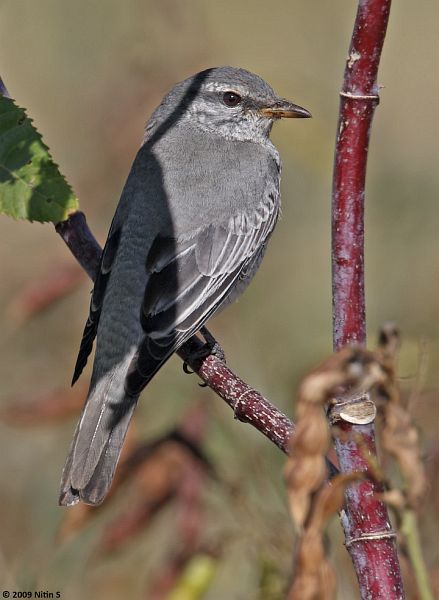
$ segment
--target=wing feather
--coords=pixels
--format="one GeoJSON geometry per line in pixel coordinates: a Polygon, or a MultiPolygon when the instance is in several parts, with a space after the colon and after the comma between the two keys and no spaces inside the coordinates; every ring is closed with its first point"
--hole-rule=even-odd
{"type": "Polygon", "coordinates": [[[95,281],[90,304],[89,315],[84,330],[76,363],[72,380],[72,385],[78,380],[87,362],[88,358],[92,350],[97,331],[103,302],[112,267],[118,248],[120,239],[121,229],[115,227],[113,221],[102,255],[99,269],[95,281]]]}
{"type": "Polygon", "coordinates": [[[147,261],[147,269],[150,275],[146,286],[141,315],[141,320],[145,336],[131,365],[126,384],[127,391],[135,396],[152,376],[178,347],[198,331],[219,307],[230,292],[239,278],[250,270],[250,265],[259,264],[263,251],[276,222],[279,213],[278,190],[271,190],[253,213],[244,212],[236,213],[226,223],[210,224],[194,236],[178,239],[158,236],[152,246],[147,261]]]}
{"type": "MultiPolygon", "coordinates": [[[[225,222],[211,223],[194,234],[177,238],[157,235],[149,251],[146,263],[148,276],[140,318],[145,335],[131,364],[126,383],[127,392],[134,395],[140,391],[152,376],[181,344],[198,331],[202,326],[217,310],[239,280],[244,278],[261,260],[264,248],[278,217],[280,205],[279,198],[278,177],[268,180],[266,193],[256,208],[237,211],[225,222]]],[[[122,227],[121,219],[115,216],[103,253],[91,300],[89,316],[85,326],[72,383],[77,380],[86,364],[96,335],[107,285],[119,245],[122,227]]]]}

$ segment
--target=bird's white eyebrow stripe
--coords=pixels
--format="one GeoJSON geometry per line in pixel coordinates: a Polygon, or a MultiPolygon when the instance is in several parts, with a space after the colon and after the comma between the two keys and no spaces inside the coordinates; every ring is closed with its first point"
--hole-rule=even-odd
{"type": "Polygon", "coordinates": [[[223,83],[217,82],[207,82],[204,87],[208,91],[216,92],[229,91],[234,92],[240,95],[242,95],[246,93],[244,89],[239,86],[234,85],[232,89],[230,84],[223,83]]]}

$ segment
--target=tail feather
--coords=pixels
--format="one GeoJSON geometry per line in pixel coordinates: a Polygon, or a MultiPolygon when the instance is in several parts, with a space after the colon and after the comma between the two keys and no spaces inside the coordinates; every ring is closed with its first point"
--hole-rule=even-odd
{"type": "Polygon", "coordinates": [[[94,372],[89,393],[78,424],[63,472],[59,500],[59,504],[69,506],[81,501],[94,505],[102,502],[110,487],[128,428],[141,391],[171,355],[174,349],[172,340],[162,347],[151,340],[145,339],[137,352],[134,347],[121,362],[100,377],[94,372]]]}
{"type": "Polygon", "coordinates": [[[98,437],[100,446],[96,446],[94,439],[90,446],[90,455],[86,454],[82,446],[84,440],[80,423],[77,428],[72,445],[63,473],[59,503],[63,505],[70,505],[75,504],[80,500],[88,504],[100,504],[109,490],[120,455],[125,437],[138,399],[125,395],[111,429],[103,430],[99,427],[98,437]],[[78,455],[83,460],[78,460],[78,455]]]}
{"type": "Polygon", "coordinates": [[[132,358],[132,353],[95,383],[93,381],[79,422],[76,429],[68,457],[63,472],[59,502],[63,505],[75,504],[80,500],[92,504],[98,504],[102,501],[110,486],[123,444],[138,398],[127,394],[124,384],[127,370],[132,358]]]}

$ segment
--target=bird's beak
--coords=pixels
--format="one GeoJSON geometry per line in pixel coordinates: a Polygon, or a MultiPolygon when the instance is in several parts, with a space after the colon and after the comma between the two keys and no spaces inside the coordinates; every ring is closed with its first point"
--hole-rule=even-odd
{"type": "Polygon", "coordinates": [[[286,100],[279,100],[272,104],[264,107],[260,109],[260,113],[264,116],[270,118],[278,119],[283,118],[309,118],[312,116],[310,112],[305,109],[286,100]]]}

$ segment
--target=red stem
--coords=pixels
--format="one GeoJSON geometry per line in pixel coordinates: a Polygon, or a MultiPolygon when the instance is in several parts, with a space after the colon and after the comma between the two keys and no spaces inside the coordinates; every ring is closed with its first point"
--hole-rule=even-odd
{"type": "MultiPolygon", "coordinates": [[[[289,441],[295,431],[295,427],[288,417],[280,411],[259,393],[234,374],[226,364],[212,354],[201,361],[191,361],[189,357],[195,350],[199,350],[202,345],[194,336],[178,350],[179,356],[189,364],[203,381],[233,409],[235,418],[242,422],[249,423],[269,439],[285,453],[289,454],[289,441]]],[[[330,474],[334,474],[335,467],[328,460],[328,467],[330,474]]]]}
{"type": "MultiPolygon", "coordinates": [[[[366,342],[364,284],[364,196],[368,146],[373,115],[378,102],[377,73],[389,15],[391,0],[360,0],[345,71],[341,100],[335,156],[332,208],[333,325],[334,350],[338,350],[346,344],[366,342]]],[[[348,548],[356,570],[362,599],[396,600],[404,598],[399,563],[386,505],[376,497],[382,490],[380,483],[367,479],[357,485],[349,488],[346,494],[346,505],[342,517],[348,548]],[[377,539],[365,538],[376,533],[377,539]]],[[[345,435],[336,438],[336,448],[342,472],[367,471],[370,463],[368,456],[377,457],[373,424],[358,426],[343,421],[340,427],[345,435]]]]}

